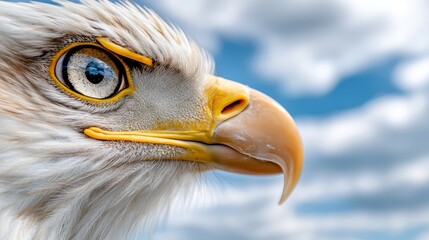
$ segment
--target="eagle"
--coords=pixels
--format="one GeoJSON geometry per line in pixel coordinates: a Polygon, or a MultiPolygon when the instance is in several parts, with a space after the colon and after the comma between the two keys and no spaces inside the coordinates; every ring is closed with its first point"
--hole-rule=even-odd
{"type": "Polygon", "coordinates": [[[176,196],[190,196],[207,171],[222,170],[236,173],[260,175],[284,173],[284,188],[280,203],[284,202],[299,180],[303,163],[303,150],[297,126],[287,111],[271,98],[249,87],[215,75],[212,58],[177,27],[165,22],[152,11],[127,1],[116,3],[105,0],[83,0],[78,3],[57,0],[56,4],[0,2],[0,239],[123,239],[130,236],[140,228],[151,224],[168,211],[176,196]]]}

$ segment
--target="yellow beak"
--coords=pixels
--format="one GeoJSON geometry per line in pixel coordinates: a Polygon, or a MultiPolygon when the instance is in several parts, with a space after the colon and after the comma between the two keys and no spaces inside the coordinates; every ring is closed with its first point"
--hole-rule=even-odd
{"type": "Polygon", "coordinates": [[[284,202],[296,185],[301,174],[303,162],[303,150],[301,140],[296,125],[287,111],[276,102],[264,94],[237,83],[214,76],[216,84],[207,88],[208,104],[210,120],[209,126],[204,128],[193,126],[181,129],[164,131],[138,131],[112,132],[93,127],[85,129],[84,133],[89,137],[100,140],[130,141],[157,144],[165,144],[172,145],[186,149],[188,154],[174,157],[174,160],[183,160],[209,163],[220,169],[239,173],[263,175],[268,174],[284,173],[284,188],[280,203],[284,202]]]}

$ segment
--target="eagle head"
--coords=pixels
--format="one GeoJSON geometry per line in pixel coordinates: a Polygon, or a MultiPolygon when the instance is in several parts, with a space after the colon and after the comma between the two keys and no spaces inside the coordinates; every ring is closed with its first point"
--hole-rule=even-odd
{"type": "Polygon", "coordinates": [[[282,203],[297,183],[302,167],[302,147],[297,129],[290,115],[277,103],[265,95],[246,86],[214,75],[211,58],[178,29],[165,23],[153,12],[127,2],[118,3],[84,0],[80,4],[62,1],[57,4],[0,2],[0,239],[121,239],[142,222],[146,223],[167,210],[174,196],[191,194],[193,187],[204,172],[215,169],[248,174],[267,174],[284,173],[285,180],[282,203]]]}

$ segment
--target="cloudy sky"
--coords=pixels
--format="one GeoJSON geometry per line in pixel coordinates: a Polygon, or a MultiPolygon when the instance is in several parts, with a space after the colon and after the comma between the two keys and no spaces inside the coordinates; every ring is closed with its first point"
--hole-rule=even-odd
{"type": "Polygon", "coordinates": [[[263,179],[215,173],[220,186],[214,200],[197,210],[172,214],[170,221],[156,232],[155,239],[367,239],[429,239],[429,34],[427,30],[429,2],[425,0],[364,0],[358,1],[348,0],[233,0],[192,0],[188,1],[159,0],[139,2],[153,8],[166,18],[176,23],[214,55],[219,75],[244,83],[271,95],[290,111],[299,124],[305,147],[305,164],[302,179],[292,197],[282,206],[277,205],[282,185],[281,176],[263,179]]]}
{"type": "Polygon", "coordinates": [[[152,239],[206,239],[244,240],[261,239],[429,239],[429,33],[427,25],[429,21],[429,2],[425,0],[360,0],[187,0],[136,0],[140,4],[152,8],[163,17],[179,26],[213,55],[216,61],[216,74],[246,84],[270,95],[282,104],[297,120],[305,146],[305,162],[303,176],[296,190],[284,205],[277,206],[283,184],[281,176],[257,178],[216,172],[209,174],[210,190],[201,188],[194,202],[200,207],[173,211],[168,221],[156,229],[152,239]]]}

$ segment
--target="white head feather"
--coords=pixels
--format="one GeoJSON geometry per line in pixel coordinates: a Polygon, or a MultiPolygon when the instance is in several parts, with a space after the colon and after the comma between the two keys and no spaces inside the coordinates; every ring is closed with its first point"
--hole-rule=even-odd
{"type": "Polygon", "coordinates": [[[0,2],[0,200],[0,239],[122,239],[130,234],[140,224],[144,225],[166,211],[173,198],[184,189],[189,195],[203,167],[196,163],[169,161],[141,161],[147,159],[168,159],[167,153],[174,155],[181,154],[181,149],[169,146],[137,145],[115,142],[99,142],[86,138],[81,132],[85,127],[102,123],[108,129],[120,129],[149,128],[156,124],[156,120],[182,119],[188,121],[200,121],[200,114],[191,110],[179,111],[181,105],[202,103],[206,100],[198,93],[204,84],[206,74],[211,73],[213,68],[206,54],[186,38],[179,29],[166,25],[155,13],[128,3],[111,3],[107,1],[86,1],[81,4],[59,1],[60,6],[38,3],[14,3],[0,2]],[[94,41],[94,36],[102,36],[135,52],[155,59],[162,66],[152,73],[142,73],[137,69],[132,70],[132,75],[144,77],[147,81],[134,83],[146,90],[136,94],[134,103],[121,102],[108,107],[99,107],[85,104],[61,92],[50,80],[47,70],[52,57],[60,48],[76,40],[94,41]],[[162,100],[163,94],[184,100],[179,103],[162,100]],[[155,89],[163,89],[162,93],[154,94],[155,89]],[[135,106],[141,108],[140,112],[132,111],[135,106]]]}

